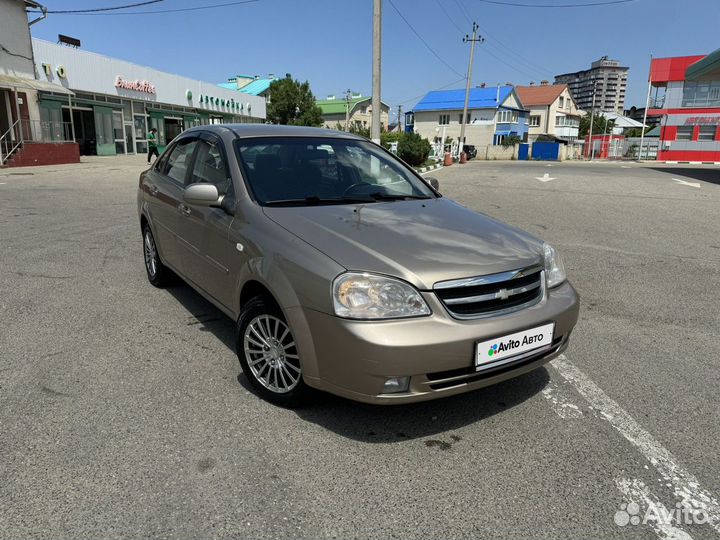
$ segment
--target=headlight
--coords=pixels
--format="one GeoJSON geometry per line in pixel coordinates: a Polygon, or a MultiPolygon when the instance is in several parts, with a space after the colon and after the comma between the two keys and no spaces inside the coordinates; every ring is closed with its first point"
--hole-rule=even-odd
{"type": "Polygon", "coordinates": [[[566,280],[566,273],[560,256],[554,248],[545,242],[544,247],[544,264],[546,277],[547,287],[551,288],[561,284],[566,280]]]}
{"type": "Polygon", "coordinates": [[[350,272],[338,276],[333,282],[333,300],[335,314],[341,317],[357,319],[381,319],[422,316],[431,314],[430,310],[419,292],[412,286],[402,281],[393,278],[365,273],[356,273],[350,272]]]}

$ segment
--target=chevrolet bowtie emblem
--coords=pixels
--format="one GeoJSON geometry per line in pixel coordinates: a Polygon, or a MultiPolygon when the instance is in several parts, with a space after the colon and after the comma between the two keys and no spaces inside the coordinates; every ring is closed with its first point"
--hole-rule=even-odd
{"type": "Polygon", "coordinates": [[[504,300],[508,300],[509,296],[507,289],[503,288],[496,293],[496,298],[504,300]]]}

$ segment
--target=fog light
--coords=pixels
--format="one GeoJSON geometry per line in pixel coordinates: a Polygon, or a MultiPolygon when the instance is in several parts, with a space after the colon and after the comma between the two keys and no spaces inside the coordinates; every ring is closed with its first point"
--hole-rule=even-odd
{"type": "Polygon", "coordinates": [[[382,394],[386,394],[407,392],[409,388],[410,376],[405,376],[403,377],[395,377],[387,379],[383,386],[382,394]]]}

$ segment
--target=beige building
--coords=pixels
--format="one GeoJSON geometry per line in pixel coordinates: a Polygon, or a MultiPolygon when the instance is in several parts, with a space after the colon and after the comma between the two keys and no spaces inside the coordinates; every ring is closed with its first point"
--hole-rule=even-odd
{"type": "Polygon", "coordinates": [[[559,138],[570,142],[575,141],[578,137],[580,117],[586,114],[579,109],[569,90],[568,86],[564,84],[549,85],[543,84],[537,86],[519,86],[515,88],[525,108],[530,111],[528,119],[528,140],[533,143],[541,134],[559,138]]]}
{"type": "MultiPolygon", "coordinates": [[[[368,129],[371,127],[372,119],[372,98],[359,95],[355,95],[349,100],[330,96],[325,100],[316,101],[316,104],[322,109],[323,123],[324,127],[332,129],[345,129],[346,118],[349,116],[349,126],[368,129]],[[349,106],[349,115],[347,112],[349,106]]],[[[389,121],[389,106],[381,101],[381,131],[386,131],[389,121]]]]}

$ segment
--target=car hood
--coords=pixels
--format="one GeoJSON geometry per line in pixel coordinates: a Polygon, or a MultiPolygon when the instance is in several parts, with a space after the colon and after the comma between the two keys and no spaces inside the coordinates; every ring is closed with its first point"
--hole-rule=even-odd
{"type": "Polygon", "coordinates": [[[542,242],[526,233],[489,217],[466,208],[446,197],[428,200],[381,202],[368,204],[264,208],[265,215],[287,230],[310,244],[349,270],[365,271],[395,276],[410,282],[420,289],[429,290],[438,281],[483,275],[517,269],[542,261],[542,242]]]}

